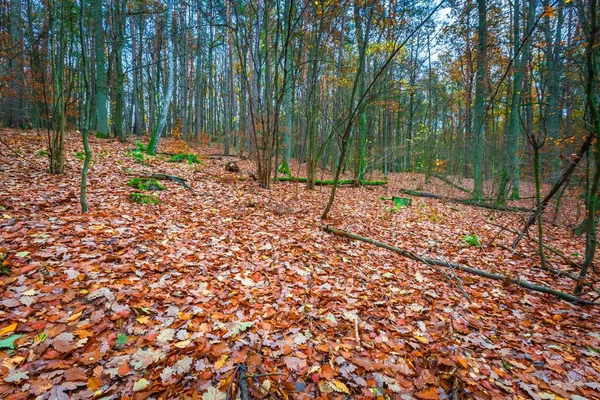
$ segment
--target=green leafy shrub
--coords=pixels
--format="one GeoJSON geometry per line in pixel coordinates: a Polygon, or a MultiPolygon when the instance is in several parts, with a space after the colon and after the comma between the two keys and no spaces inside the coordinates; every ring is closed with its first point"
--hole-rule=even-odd
{"type": "Polygon", "coordinates": [[[143,153],[146,151],[146,145],[140,141],[136,139],[135,141],[135,145],[137,149],[138,150],[143,153]]]}
{"type": "Polygon", "coordinates": [[[287,176],[291,176],[289,165],[286,160],[283,160],[283,161],[280,165],[278,172],[282,174],[287,176]]]}
{"type": "Polygon", "coordinates": [[[165,187],[160,184],[155,178],[150,178],[138,177],[130,180],[127,185],[139,190],[165,190],[165,187]]]}
{"type": "Polygon", "coordinates": [[[161,204],[162,202],[159,197],[154,195],[136,192],[132,192],[130,195],[130,199],[135,203],[142,204],[161,204]]]}
{"type": "Polygon", "coordinates": [[[175,154],[170,157],[167,161],[170,162],[174,162],[179,163],[186,162],[191,165],[192,164],[197,164],[202,163],[200,159],[194,154],[175,154]]]}
{"type": "Polygon", "coordinates": [[[45,157],[49,155],[48,151],[43,149],[36,151],[35,155],[38,157],[45,157]]]}
{"type": "Polygon", "coordinates": [[[80,161],[84,161],[85,159],[85,153],[83,152],[78,152],[77,151],[76,156],[80,161]]]}
{"type": "Polygon", "coordinates": [[[403,206],[409,206],[412,204],[412,200],[410,198],[406,198],[396,197],[394,195],[393,200],[397,207],[398,206],[402,207],[403,206]]]}
{"type": "Polygon", "coordinates": [[[464,236],[463,237],[463,241],[472,246],[480,247],[480,242],[479,237],[475,234],[468,234],[464,236]]]}

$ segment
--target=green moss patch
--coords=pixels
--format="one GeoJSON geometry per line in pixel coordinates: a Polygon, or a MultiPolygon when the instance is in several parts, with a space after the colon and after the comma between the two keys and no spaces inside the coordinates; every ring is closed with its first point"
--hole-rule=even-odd
{"type": "Polygon", "coordinates": [[[159,197],[151,194],[140,193],[138,192],[133,192],[130,194],[130,198],[134,203],[143,204],[161,204],[162,202],[159,197]]]}
{"type": "Polygon", "coordinates": [[[175,154],[170,157],[167,161],[170,162],[174,162],[179,163],[186,162],[189,164],[202,164],[201,160],[199,159],[197,155],[193,154],[175,154]]]}

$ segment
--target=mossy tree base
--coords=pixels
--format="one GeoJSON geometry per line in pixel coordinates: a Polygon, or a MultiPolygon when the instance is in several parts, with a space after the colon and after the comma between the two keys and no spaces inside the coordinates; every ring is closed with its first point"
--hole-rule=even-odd
{"type": "MultiPolygon", "coordinates": [[[[386,180],[375,180],[371,181],[365,180],[359,180],[359,181],[352,179],[342,179],[338,181],[338,185],[345,185],[368,186],[376,186],[385,185],[389,182],[386,180]]],[[[306,183],[308,178],[299,177],[287,176],[277,178],[282,182],[286,181],[306,183]]],[[[335,180],[323,180],[315,179],[314,184],[318,186],[333,185],[335,180]]]]}
{"type": "Polygon", "coordinates": [[[143,177],[138,177],[130,180],[127,185],[139,190],[161,190],[159,191],[165,190],[165,187],[160,184],[155,178],[149,177],[151,178],[143,177]]]}
{"type": "Polygon", "coordinates": [[[135,203],[142,204],[161,204],[162,202],[159,197],[154,195],[136,192],[132,192],[130,195],[130,199],[135,203]]]}

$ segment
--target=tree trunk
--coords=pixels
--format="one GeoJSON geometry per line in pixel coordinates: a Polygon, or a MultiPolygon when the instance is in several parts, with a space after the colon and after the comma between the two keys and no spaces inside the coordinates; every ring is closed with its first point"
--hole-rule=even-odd
{"type": "Polygon", "coordinates": [[[167,7],[167,14],[165,28],[165,36],[167,44],[166,49],[166,53],[167,63],[166,67],[167,71],[167,81],[166,88],[163,94],[162,103],[159,114],[154,126],[150,142],[148,145],[147,152],[150,155],[154,155],[157,150],[159,140],[166,126],[168,114],[173,92],[174,80],[174,70],[173,66],[174,62],[172,30],[173,16],[173,0],[168,0],[167,7]]]}
{"type": "Polygon", "coordinates": [[[587,103],[590,117],[590,129],[596,138],[596,143],[594,155],[594,171],[593,178],[591,182],[591,188],[587,203],[587,214],[586,241],[585,258],[579,276],[579,281],[575,289],[575,295],[581,294],[588,271],[593,262],[596,250],[597,243],[596,226],[596,215],[598,196],[597,197],[600,181],[600,118],[596,96],[599,90],[597,71],[599,66],[598,57],[599,51],[596,42],[596,36],[598,32],[597,20],[598,16],[597,4],[597,0],[589,0],[590,13],[589,16],[590,22],[588,42],[586,48],[586,67],[587,77],[585,90],[587,103]]]}
{"type": "Polygon", "coordinates": [[[474,149],[473,153],[474,175],[474,184],[473,199],[477,200],[484,198],[483,187],[484,177],[484,173],[483,169],[484,163],[485,115],[486,82],[487,72],[487,48],[486,37],[487,33],[486,8],[486,0],[477,0],[478,6],[478,43],[477,66],[476,88],[474,114],[474,149]]]}
{"type": "Polygon", "coordinates": [[[103,19],[103,0],[92,1],[92,14],[94,27],[95,47],[96,79],[96,129],[98,137],[108,138],[108,123],[107,100],[106,75],[106,67],[104,34],[103,19]]]}

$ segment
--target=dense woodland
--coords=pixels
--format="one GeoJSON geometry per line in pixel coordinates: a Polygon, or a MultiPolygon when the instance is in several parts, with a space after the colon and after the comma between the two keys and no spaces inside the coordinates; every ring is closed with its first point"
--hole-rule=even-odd
{"type": "Polygon", "coordinates": [[[1,398],[178,398],[403,398],[438,399],[487,398],[580,399],[600,397],[600,349],[596,243],[600,182],[600,43],[598,0],[442,0],[438,2],[386,0],[182,0],[0,0],[0,268],[3,297],[0,309],[1,398]]]}

